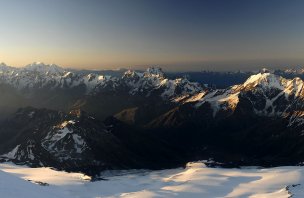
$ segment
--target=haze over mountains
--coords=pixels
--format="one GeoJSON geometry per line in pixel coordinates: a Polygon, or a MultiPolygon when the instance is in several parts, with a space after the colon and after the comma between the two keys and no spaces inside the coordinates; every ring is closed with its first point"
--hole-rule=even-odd
{"type": "MultiPolygon", "coordinates": [[[[1,63],[0,74],[0,90],[2,95],[0,105],[2,120],[0,126],[0,152],[2,160],[33,166],[49,166],[64,170],[79,171],[94,175],[105,169],[113,169],[144,168],[157,169],[180,166],[194,160],[209,160],[218,162],[209,164],[214,165],[219,163],[223,166],[258,165],[268,166],[281,165],[297,165],[302,163],[304,158],[303,135],[304,125],[304,99],[303,81],[299,78],[288,79],[281,76],[290,76],[303,75],[299,70],[273,71],[262,70],[258,73],[215,73],[226,78],[233,76],[248,77],[241,83],[221,89],[202,83],[191,81],[184,77],[172,79],[172,74],[167,75],[159,68],[150,68],[143,72],[137,71],[126,71],[120,76],[103,75],[99,72],[75,71],[64,69],[56,65],[46,65],[42,63],[34,63],[22,68],[14,68],[1,63]]],[[[196,75],[207,75],[203,72],[196,75]]]]}

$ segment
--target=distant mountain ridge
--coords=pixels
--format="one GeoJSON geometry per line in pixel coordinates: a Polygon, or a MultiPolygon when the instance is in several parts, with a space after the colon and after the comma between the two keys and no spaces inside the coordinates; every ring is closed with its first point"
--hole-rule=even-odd
{"type": "Polygon", "coordinates": [[[61,88],[72,88],[84,85],[86,90],[86,94],[93,94],[100,89],[107,87],[114,89],[119,86],[125,86],[131,90],[129,90],[131,94],[136,94],[136,92],[144,92],[144,90],[163,89],[163,93],[160,94],[165,98],[169,98],[178,97],[178,94],[193,94],[194,92],[202,89],[202,86],[197,83],[193,83],[185,79],[180,78],[172,80],[168,79],[160,68],[149,68],[144,72],[137,72],[129,70],[120,78],[96,74],[93,70],[90,74],[81,74],[75,73],[69,70],[66,70],[54,64],[48,65],[39,62],[35,62],[22,68],[9,67],[2,63],[0,70],[0,83],[10,85],[19,90],[41,89],[46,88],[52,89],[61,88]],[[176,90],[176,86],[182,89],[180,93],[176,90]],[[187,86],[180,86],[183,82],[187,86]]]}
{"type": "MultiPolygon", "coordinates": [[[[290,67],[286,69],[274,69],[270,70],[265,68],[259,70],[253,71],[236,71],[224,72],[210,71],[176,72],[166,72],[166,78],[173,79],[181,78],[185,78],[185,77],[193,82],[200,82],[198,83],[213,85],[219,88],[226,88],[229,86],[242,83],[244,81],[251,75],[256,74],[260,72],[267,71],[286,78],[303,77],[304,73],[304,67],[300,66],[296,66],[294,67],[290,67]]],[[[0,71],[16,70],[20,71],[24,70],[33,71],[37,71],[41,73],[48,74],[46,73],[53,74],[67,73],[70,72],[82,76],[93,74],[100,76],[110,76],[118,78],[121,78],[125,73],[129,71],[128,69],[110,70],[82,70],[63,68],[55,64],[45,64],[41,62],[34,62],[23,67],[19,68],[8,66],[4,63],[0,64],[0,71]]],[[[144,73],[144,71],[136,70],[132,70],[139,73],[144,73]]]]}
{"type": "MultiPolygon", "coordinates": [[[[18,105],[12,105],[21,107],[30,106],[46,108],[57,110],[69,111],[75,107],[78,108],[86,105],[90,99],[89,105],[93,104],[93,100],[97,101],[101,96],[105,96],[100,100],[105,100],[107,94],[111,98],[115,95],[118,100],[127,100],[125,106],[131,106],[131,103],[139,103],[132,100],[145,100],[145,98],[155,98],[155,100],[163,100],[169,103],[177,101],[182,98],[191,96],[197,92],[206,88],[199,83],[191,82],[185,78],[171,79],[167,78],[160,68],[149,68],[144,72],[139,72],[128,70],[120,77],[115,77],[102,75],[97,72],[88,73],[76,72],[64,69],[54,64],[48,65],[38,62],[26,66],[22,68],[16,68],[7,66],[3,63],[0,68],[0,84],[6,91],[7,96],[3,97],[0,101],[3,105],[3,109],[11,113],[17,110],[16,108],[8,109],[13,97],[18,105]]],[[[115,110],[100,116],[104,118],[116,112],[115,110]]],[[[104,106],[107,107],[110,101],[104,101],[104,106]]],[[[84,107],[84,110],[90,111],[88,107],[84,107]]]]}

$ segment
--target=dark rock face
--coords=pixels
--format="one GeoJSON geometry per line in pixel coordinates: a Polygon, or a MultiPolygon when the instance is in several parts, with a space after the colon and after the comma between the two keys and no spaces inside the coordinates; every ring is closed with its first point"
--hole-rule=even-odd
{"type": "Polygon", "coordinates": [[[178,155],[163,143],[152,136],[143,134],[138,129],[130,127],[114,118],[110,118],[103,122],[92,117],[81,111],[73,111],[68,114],[61,112],[43,109],[35,109],[30,107],[21,109],[11,118],[2,123],[0,127],[1,143],[0,151],[2,155],[2,160],[8,160],[20,164],[26,164],[32,166],[49,166],[70,171],[82,171],[92,175],[100,170],[110,169],[135,168],[156,168],[169,167],[174,164],[181,163],[178,155]]]}

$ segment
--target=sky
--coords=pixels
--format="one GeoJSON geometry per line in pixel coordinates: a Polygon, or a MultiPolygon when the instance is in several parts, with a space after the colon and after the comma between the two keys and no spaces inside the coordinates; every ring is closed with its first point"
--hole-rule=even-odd
{"type": "Polygon", "coordinates": [[[167,70],[175,71],[186,70],[248,70],[262,67],[275,68],[299,65],[304,65],[304,1],[300,0],[42,0],[0,0],[1,15],[0,20],[0,62],[15,66],[22,66],[38,60],[49,64],[53,63],[67,67],[89,69],[142,68],[148,66],[158,65],[167,70]]]}

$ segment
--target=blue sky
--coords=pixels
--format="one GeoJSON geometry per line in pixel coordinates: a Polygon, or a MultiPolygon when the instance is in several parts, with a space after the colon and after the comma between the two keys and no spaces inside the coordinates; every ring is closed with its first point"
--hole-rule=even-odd
{"type": "Polygon", "coordinates": [[[41,61],[47,63],[54,63],[69,67],[96,69],[102,69],[126,67],[140,68],[149,65],[159,65],[168,70],[197,70],[206,69],[219,70],[252,69],[264,66],[273,67],[282,67],[290,65],[304,64],[304,11],[304,1],[298,0],[191,0],[184,1],[174,0],[45,0],[9,0],[0,0],[1,15],[0,20],[0,61],[11,65],[20,66],[35,61],[41,61]]]}

